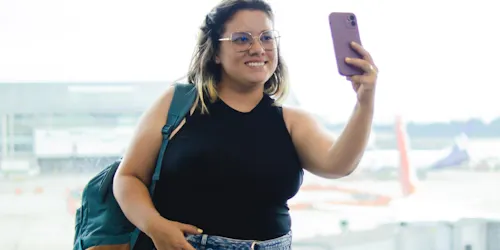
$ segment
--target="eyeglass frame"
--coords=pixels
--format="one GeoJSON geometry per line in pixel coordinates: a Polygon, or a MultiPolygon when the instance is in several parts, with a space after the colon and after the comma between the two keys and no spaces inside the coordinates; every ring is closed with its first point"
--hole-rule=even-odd
{"type": "Polygon", "coordinates": [[[257,36],[253,36],[250,32],[241,31],[233,32],[228,36],[230,37],[223,37],[218,39],[218,41],[230,41],[232,45],[233,41],[231,36],[235,33],[245,33],[249,35],[252,39],[248,48],[244,50],[238,51],[239,52],[245,52],[249,51],[252,47],[256,38],[258,38],[258,40],[262,48],[266,51],[272,51],[275,49],[269,50],[265,49],[262,44],[262,42],[260,39],[263,34],[267,32],[274,32],[278,35],[275,37],[274,38],[278,40],[277,44],[276,42],[276,47],[277,49],[279,45],[279,38],[281,37],[278,31],[274,30],[267,30],[262,32],[257,36]]]}

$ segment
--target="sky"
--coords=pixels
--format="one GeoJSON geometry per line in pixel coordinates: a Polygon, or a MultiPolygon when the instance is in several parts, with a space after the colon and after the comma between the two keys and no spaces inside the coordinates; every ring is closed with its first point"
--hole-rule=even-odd
{"type": "MultiPolygon", "coordinates": [[[[343,121],[349,118],[356,100],[350,84],[337,73],[327,15],[333,11],[349,11],[357,14],[363,44],[372,54],[380,70],[377,91],[376,121],[391,122],[396,114],[403,114],[407,120],[423,122],[447,121],[453,119],[481,118],[487,121],[500,115],[500,100],[497,88],[500,83],[498,75],[500,52],[500,38],[497,31],[500,18],[494,11],[496,3],[488,0],[466,1],[460,4],[456,1],[356,0],[333,1],[309,0],[306,5],[302,1],[270,0],[276,12],[276,28],[281,34],[281,50],[290,70],[292,89],[304,108],[333,121],[343,121]]],[[[197,30],[205,15],[217,1],[207,0],[162,1],[158,0],[89,0],[85,1],[67,0],[0,0],[0,82],[114,82],[169,81],[185,75],[193,51],[197,30]]]]}

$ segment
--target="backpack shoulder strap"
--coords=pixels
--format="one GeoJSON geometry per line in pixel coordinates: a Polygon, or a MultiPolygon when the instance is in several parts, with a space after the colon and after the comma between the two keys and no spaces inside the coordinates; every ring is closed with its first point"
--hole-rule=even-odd
{"type": "MultiPolygon", "coordinates": [[[[149,188],[150,196],[153,198],[154,193],[157,182],[160,178],[164,154],[168,144],[170,135],[174,129],[178,127],[178,126],[191,109],[197,95],[197,92],[194,84],[186,84],[176,83],[173,98],[168,112],[166,124],[162,127],[162,144],[158,154],[158,156],[155,168],[149,188]]],[[[137,228],[130,234],[130,249],[134,249],[140,234],[140,230],[137,228]]]]}
{"type": "Polygon", "coordinates": [[[196,90],[194,84],[176,84],[174,94],[169,110],[166,124],[162,132],[165,136],[168,131],[169,134],[179,125],[183,118],[187,115],[191,108],[197,95],[196,94],[196,90]]]}
{"type": "Polygon", "coordinates": [[[178,127],[181,122],[191,109],[197,94],[194,84],[181,84],[179,83],[175,85],[175,89],[168,113],[166,123],[162,129],[163,140],[158,156],[151,184],[149,188],[150,194],[152,196],[157,182],[160,178],[161,171],[164,153],[168,144],[170,135],[174,129],[178,127]]]}

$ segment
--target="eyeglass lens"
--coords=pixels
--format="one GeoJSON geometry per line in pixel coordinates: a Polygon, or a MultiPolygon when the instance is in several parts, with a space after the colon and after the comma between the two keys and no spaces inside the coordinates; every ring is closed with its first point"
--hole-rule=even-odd
{"type": "MultiPolygon", "coordinates": [[[[236,32],[231,34],[231,41],[235,49],[239,51],[244,51],[250,49],[254,42],[254,37],[250,33],[244,32],[236,32]]],[[[261,46],[266,50],[273,50],[277,48],[279,35],[276,31],[267,31],[260,34],[259,39],[261,46]]]]}

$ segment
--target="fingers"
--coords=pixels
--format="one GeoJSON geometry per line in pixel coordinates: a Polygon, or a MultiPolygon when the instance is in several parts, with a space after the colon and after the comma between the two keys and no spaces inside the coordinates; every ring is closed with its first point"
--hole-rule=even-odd
{"type": "Polygon", "coordinates": [[[374,63],[374,62],[369,52],[366,50],[359,44],[355,42],[351,42],[351,47],[358,53],[363,57],[363,59],[367,60],[369,63],[373,65],[374,63]]]}
{"type": "Polygon", "coordinates": [[[355,58],[346,58],[345,60],[348,64],[352,65],[361,69],[366,73],[368,74],[372,74],[377,73],[376,69],[371,63],[366,60],[355,58]]]}
{"type": "Polygon", "coordinates": [[[196,234],[200,234],[204,231],[203,230],[196,227],[192,225],[185,224],[177,222],[178,223],[176,223],[180,230],[184,232],[185,233],[196,234]]]}

